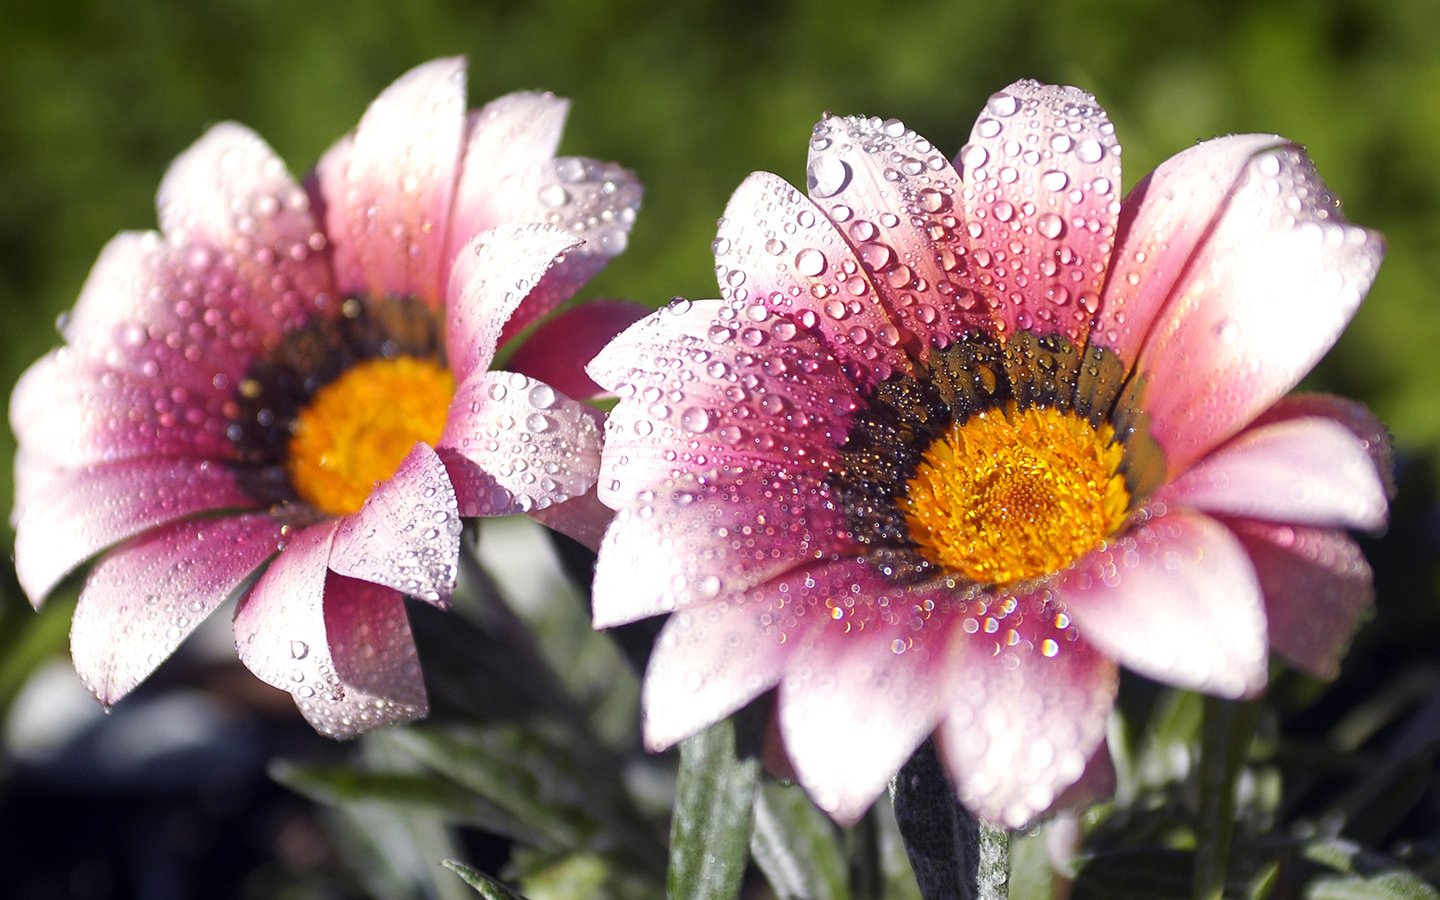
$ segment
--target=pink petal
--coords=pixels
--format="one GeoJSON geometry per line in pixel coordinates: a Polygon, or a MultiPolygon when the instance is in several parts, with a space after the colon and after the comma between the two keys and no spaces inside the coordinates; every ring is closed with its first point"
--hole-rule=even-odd
{"type": "Polygon", "coordinates": [[[1326,191],[1310,162],[1297,147],[1286,146],[1254,156],[1236,182],[1221,213],[1193,254],[1152,329],[1136,365],[1144,393],[1140,403],[1151,417],[1151,433],[1165,450],[1169,472],[1178,472],[1240,429],[1293,386],[1332,344],[1353,314],[1373,278],[1384,250],[1380,236],[1343,222],[1336,199],[1326,191]]]}
{"type": "Polygon", "coordinates": [[[792,653],[779,688],[778,714],[785,747],[797,776],[818,805],[843,825],[859,819],[914,750],[936,726],[956,673],[949,669],[946,640],[953,621],[930,610],[947,602],[948,591],[907,593],[858,561],[828,566],[824,593],[810,591],[814,619],[804,640],[792,653]]]}
{"type": "Polygon", "coordinates": [[[576,245],[575,238],[545,224],[504,225],[479,236],[466,245],[454,261],[448,290],[446,342],[448,358],[458,380],[462,381],[489,367],[506,323],[561,255],[576,245]]]}
{"type": "MultiPolygon", "coordinates": [[[[268,286],[263,292],[251,281],[265,279],[260,250],[251,258],[202,246],[170,247],[154,232],[120,234],[103,249],[85,283],[64,333],[71,345],[103,367],[182,388],[194,394],[229,399],[238,380],[244,377],[251,362],[277,345],[282,329],[295,325],[327,304],[330,296],[287,293],[284,302],[272,299],[268,286]]],[[[294,286],[277,266],[273,274],[277,284],[294,286]]]]}
{"type": "Polygon", "coordinates": [[[505,368],[551,385],[559,392],[576,399],[592,399],[603,392],[585,373],[584,365],[597,354],[617,335],[653,311],[650,307],[628,301],[597,300],[561,312],[542,323],[505,361],[505,368]]]}
{"type": "Polygon", "coordinates": [[[29,496],[17,526],[15,553],[17,577],[33,604],[38,605],[64,575],[100,550],[159,525],[202,512],[255,507],[255,503],[238,485],[232,470],[223,465],[200,461],[158,459],[127,461],[69,470],[29,496]]]}
{"type": "Polygon", "coordinates": [[[845,434],[860,397],[835,360],[807,336],[785,330],[785,320],[773,319],[732,332],[722,301],[682,301],[656,313],[627,330],[609,344],[587,369],[600,385],[625,397],[607,418],[601,500],[613,506],[624,506],[639,488],[693,473],[705,472],[722,463],[782,464],[821,478],[839,451],[835,435],[845,434]]]}
{"type": "Polygon", "coordinates": [[[211,391],[197,395],[185,386],[156,381],[125,371],[111,370],[67,346],[53,350],[21,374],[10,404],[10,421],[20,443],[44,452],[49,465],[74,467],[142,457],[189,457],[225,460],[234,458],[235,446],[225,433],[231,421],[230,400],[211,391]]]}
{"type": "Polygon", "coordinates": [[[714,244],[717,276],[723,297],[742,313],[736,330],[776,314],[788,317],[804,331],[810,331],[843,363],[856,382],[876,384],[895,371],[909,372],[912,364],[900,345],[906,338],[890,318],[869,281],[859,274],[861,261],[851,250],[833,222],[802,194],[775,175],[758,171],[747,178],[730,198],[714,244]]]}
{"type": "Polygon", "coordinates": [[[450,408],[447,424],[438,446],[454,452],[478,468],[498,489],[476,494],[473,478],[462,475],[454,482],[463,515],[492,515],[531,511],[584,494],[595,484],[600,458],[599,430],[589,408],[559,394],[546,384],[512,372],[478,372],[459,386],[450,408]]]}
{"type": "Polygon", "coordinates": [[[862,263],[865,273],[903,332],[921,337],[919,352],[922,356],[930,346],[968,332],[993,331],[990,308],[972,292],[973,282],[965,276],[967,239],[959,224],[960,176],[935,147],[896,120],[827,116],[816,125],[810,143],[807,183],[810,198],[833,220],[862,263]]]}
{"type": "Polygon", "coordinates": [[[509,182],[509,217],[514,221],[536,221],[557,226],[584,242],[566,255],[546,275],[507,324],[500,342],[505,343],[570,297],[628,245],[628,235],[641,202],[642,188],[634,175],[617,165],[585,158],[565,157],[548,161],[538,169],[509,182]]]}
{"type": "Polygon", "coordinates": [[[170,244],[195,259],[207,253],[213,257],[213,270],[226,272],[246,297],[234,312],[246,315],[248,328],[273,336],[302,324],[312,313],[315,299],[334,293],[328,261],[322,251],[325,244],[305,191],[298,185],[273,150],[250,130],[233,122],[214,126],[170,166],[159,188],[157,202],[161,228],[170,244]]]}
{"type": "Polygon", "coordinates": [[[1168,159],[1130,191],[1122,204],[1116,248],[1094,327],[1092,342],[1116,351],[1122,360],[1134,362],[1153,321],[1172,295],[1184,269],[1228,203],[1238,181],[1254,156],[1286,144],[1285,139],[1270,135],[1234,135],[1203,142],[1168,159]]]}
{"type": "Polygon", "coordinates": [[[1087,334],[1115,237],[1121,185],[1120,148],[1106,114],[1091,95],[1077,89],[1024,80],[992,95],[957,160],[964,183],[964,224],[970,237],[969,272],[975,290],[994,306],[1006,334],[1028,329],[1043,336],[1058,333],[1079,344],[1087,334]]]}
{"type": "Polygon", "coordinates": [[[608,627],[744,591],[818,558],[844,541],[842,514],[835,509],[824,481],[777,466],[758,465],[751,468],[731,467],[703,479],[684,479],[655,487],[619,510],[601,546],[592,592],[595,627],[608,627]]]}
{"type": "Polygon", "coordinates": [[[1359,440],[1369,456],[1389,498],[1395,494],[1393,453],[1388,429],[1369,409],[1359,402],[1338,396],[1314,393],[1286,395],[1254,419],[1252,427],[1299,418],[1321,417],[1332,420],[1348,429],[1359,440]]]}
{"type": "Polygon", "coordinates": [[[321,734],[342,740],[381,725],[412,720],[426,715],[427,706],[413,642],[400,595],[391,589],[329,573],[326,564],[338,523],[328,522],[299,531],[237,607],[234,623],[238,654],[246,666],[263,681],[291,693],[306,720],[321,734]]]}
{"type": "Polygon", "coordinates": [[[734,712],[777,683],[804,629],[798,635],[780,627],[778,613],[790,599],[781,589],[797,588],[799,579],[789,578],[763,584],[745,593],[676,613],[667,621],[653,648],[643,685],[644,734],[646,746],[653,751],[663,750],[734,712]]]}
{"type": "Polygon", "coordinates": [[[1250,428],[1191,467],[1156,496],[1171,506],[1196,508],[1206,512],[1300,524],[1377,530],[1384,527],[1388,506],[1385,487],[1364,442],[1349,429],[1329,418],[1290,418],[1250,428]]]}
{"type": "Polygon", "coordinates": [[[1259,581],[1246,553],[1230,531],[1210,517],[1191,512],[1174,512],[1143,524],[1085,557],[1061,576],[1057,591],[1087,642],[1125,666],[1164,683],[1227,697],[1250,696],[1263,689],[1267,678],[1266,628],[1259,581]]]}
{"type": "Polygon", "coordinates": [[[508,215],[507,184],[521,174],[535,169],[553,157],[560,141],[569,107],[568,101],[546,92],[517,92],[496,99],[468,114],[459,181],[456,194],[447,257],[453,257],[473,238],[482,232],[500,225],[520,221],[544,221],[539,218],[520,220],[508,215]]]}
{"type": "Polygon", "coordinates": [[[48,496],[54,484],[69,476],[70,469],[49,464],[46,455],[22,444],[15,451],[14,468],[15,472],[14,499],[8,520],[13,531],[22,518],[26,507],[37,498],[48,496]]]}
{"type": "Polygon", "coordinates": [[[267,514],[184,521],[157,528],[112,550],[95,566],[79,598],[72,623],[71,648],[76,670],[90,691],[106,706],[118,701],[152,673],[206,617],[275,552],[282,539],[282,523],[267,514]]]}
{"type": "Polygon", "coordinates": [[[963,803],[985,819],[1020,828],[1048,808],[1083,776],[1088,761],[1102,744],[1118,684],[1118,671],[1113,663],[1075,633],[1057,607],[1043,592],[1019,598],[997,597],[955,613],[961,625],[954,629],[948,665],[949,705],[937,731],[937,749],[963,803]]]}
{"type": "Polygon", "coordinates": [[[583,495],[533,511],[529,517],[545,526],[566,535],[592,551],[597,551],[602,541],[604,534],[614,517],[614,510],[602,503],[593,488],[583,495]]]}
{"type": "Polygon", "coordinates": [[[455,492],[445,467],[433,448],[418,442],[393,475],[375,487],[360,510],[342,520],[328,564],[333,572],[389,587],[440,606],[446,605],[456,582],[461,525],[455,492]]]}
{"type": "Polygon", "coordinates": [[[445,256],[450,211],[455,193],[465,121],[465,62],[461,58],[437,59],[411,70],[382,92],[367,109],[351,139],[343,139],[327,152],[316,169],[324,201],[326,230],[331,237],[337,286],[342,295],[416,296],[437,307],[442,297],[441,269],[445,256]]]}
{"type": "Polygon", "coordinates": [[[1337,677],[1340,661],[1373,604],[1372,572],[1356,544],[1340,531],[1235,520],[1231,524],[1254,565],[1263,591],[1271,644],[1277,653],[1308,674],[1327,680],[1337,677]]]}

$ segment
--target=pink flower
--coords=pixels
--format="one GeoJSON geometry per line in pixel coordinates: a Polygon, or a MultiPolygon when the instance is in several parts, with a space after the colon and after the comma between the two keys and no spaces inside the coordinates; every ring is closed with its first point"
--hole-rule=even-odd
{"type": "Polygon", "coordinates": [[[599,497],[619,511],[603,540],[593,592],[597,627],[672,611],[646,673],[643,702],[646,744],[663,749],[775,687],[779,730],[800,783],[840,822],[857,819],[919,743],[932,733],[961,799],[983,817],[1016,826],[1047,809],[1099,753],[1121,665],[1171,684],[1231,697],[1253,695],[1266,684],[1268,647],[1308,673],[1331,676],[1371,598],[1371,573],[1345,529],[1380,529],[1386,520],[1386,432],[1363,407],[1330,396],[1283,397],[1336,339],[1368,288],[1383,252],[1378,235],[1347,224],[1300,148],[1276,136],[1236,136],[1203,143],[1167,161],[1121,203],[1119,147],[1104,112],[1082,91],[1022,81],[993,96],[954,164],[896,120],[827,117],[814,128],[808,167],[809,198],[768,172],[751,175],[729,201],[714,246],[722,300],[678,301],[627,330],[591,363],[590,375],[622,398],[608,420],[599,497]]]}
{"type": "Polygon", "coordinates": [[[488,371],[496,350],[567,298],[624,245],[641,190],[630,174],[608,163],[554,156],[568,104],[548,94],[516,93],[466,113],[464,60],[443,58],[410,71],[373,101],[356,130],[330,149],[303,190],[264,141],[237,123],[218,124],[172,164],[158,192],[159,232],[121,233],[102,251],[63,330],[66,343],[28,369],[12,396],[12,423],[18,438],[16,564],[21,584],[37,605],[71,569],[99,553],[73,616],[72,647],[77,672],[102,703],[112,704],[142,681],[222,600],[239,592],[234,624],[239,657],[262,680],[289,692],[316,730],[338,738],[426,714],[427,700],[402,599],[406,593],[444,607],[456,581],[461,517],[542,511],[573,531],[596,527],[583,517],[600,458],[596,416],[564,393],[592,389],[575,360],[639,317],[617,303],[552,318],[508,360],[508,372],[488,371]]]}

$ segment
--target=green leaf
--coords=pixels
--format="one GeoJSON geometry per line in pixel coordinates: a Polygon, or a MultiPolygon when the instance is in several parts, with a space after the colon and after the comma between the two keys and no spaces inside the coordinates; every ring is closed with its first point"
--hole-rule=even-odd
{"type": "Polygon", "coordinates": [[[531,842],[543,839],[535,830],[482,798],[457,791],[453,783],[426,773],[366,771],[347,766],[304,766],[277,760],[270,765],[269,774],[275,781],[315,801],[341,809],[359,806],[384,806],[404,811],[434,815],[445,821],[473,826],[520,841],[531,842]]]}
{"type": "Polygon", "coordinates": [[[1018,833],[1012,837],[1010,848],[1010,874],[1008,886],[1010,900],[1050,900],[1056,895],[1055,876],[1046,847],[1046,833],[1042,831],[1034,834],[1018,833]]]}
{"type": "Polygon", "coordinates": [[[1311,883],[1305,895],[1308,900],[1435,900],[1440,897],[1440,893],[1412,872],[1401,870],[1392,870],[1372,876],[1338,876],[1318,878],[1311,883]]]}
{"type": "Polygon", "coordinates": [[[1200,803],[1197,818],[1194,881],[1194,897],[1219,900],[1225,887],[1236,820],[1236,787],[1241,768],[1253,739],[1259,715],[1259,704],[1206,696],[1203,703],[1202,745],[1200,763],[1197,772],[1200,803]]]}
{"type": "Polygon", "coordinates": [[[682,742],[671,835],[670,864],[667,885],[670,896],[696,900],[737,898],[748,856],[755,797],[760,767],[752,712],[743,711],[682,742]]]}
{"type": "Polygon", "coordinates": [[[766,779],[755,796],[754,826],[750,842],[752,855],[778,897],[787,900],[798,898],[809,900],[847,900],[851,896],[847,880],[846,862],[836,829],[829,819],[812,804],[803,790],[766,779]]]}
{"type": "Polygon", "coordinates": [[[664,850],[654,838],[652,827],[634,808],[625,789],[620,763],[592,746],[574,746],[569,732],[536,721],[527,726],[497,724],[485,726],[413,727],[391,733],[388,738],[426,766],[480,796],[509,817],[530,827],[530,845],[553,853],[592,850],[607,854],[637,869],[658,875],[664,865],[664,850]]]}
{"type": "Polygon", "coordinates": [[[482,872],[457,860],[448,859],[442,861],[442,864],[456,874],[486,900],[528,900],[523,896],[482,872]]]}

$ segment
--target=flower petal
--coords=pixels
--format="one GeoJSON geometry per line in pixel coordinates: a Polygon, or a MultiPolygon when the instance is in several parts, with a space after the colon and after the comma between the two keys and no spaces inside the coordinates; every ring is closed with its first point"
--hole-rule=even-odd
{"type": "Polygon", "coordinates": [[[343,139],[327,152],[316,169],[325,209],[326,232],[331,236],[337,287],[343,295],[416,296],[437,307],[441,299],[441,265],[445,261],[450,212],[455,192],[465,121],[465,61],[459,57],[434,60],[414,68],[386,89],[368,106],[352,138],[343,139]]]}
{"type": "Polygon", "coordinates": [[[96,564],[80,596],[71,627],[71,650],[77,672],[90,691],[106,706],[118,701],[152,673],[204,619],[257,569],[277,548],[282,539],[282,524],[267,513],[180,522],[154,529],[114,549],[96,564]]]}
{"type": "Polygon", "coordinates": [[[1254,564],[1264,595],[1271,645],[1282,657],[1310,675],[1329,680],[1339,675],[1339,664],[1374,601],[1373,575],[1358,546],[1341,531],[1238,520],[1229,523],[1254,564]]]}
{"type": "MultiPolygon", "coordinates": [[[[452,257],[481,232],[509,222],[522,221],[507,215],[506,184],[518,174],[532,169],[553,157],[561,139],[569,107],[569,101],[546,92],[517,92],[500,97],[469,113],[447,256],[452,257]]],[[[544,221],[538,218],[524,221],[544,221]]]]}
{"type": "Polygon", "coordinates": [[[1078,345],[1084,340],[1099,302],[1099,291],[1115,237],[1121,185],[1120,148],[1106,114],[1091,95],[1077,89],[1022,80],[991,96],[957,161],[964,183],[964,221],[970,237],[969,274],[977,290],[994,308],[1005,334],[1028,329],[1042,336],[1060,333],[1078,345]]]}
{"type": "Polygon", "coordinates": [[[438,447],[458,454],[477,467],[502,490],[477,494],[470,486],[475,479],[466,476],[454,482],[463,515],[491,515],[530,511],[585,494],[595,483],[600,461],[599,430],[589,408],[559,394],[548,385],[512,372],[478,372],[460,385],[450,407],[447,424],[438,447]]]}
{"type": "Polygon", "coordinates": [[[860,396],[834,360],[808,336],[786,330],[786,320],[772,318],[735,333],[730,328],[723,301],[678,302],[637,323],[610,343],[587,369],[600,385],[625,397],[606,420],[605,463],[607,476],[600,485],[601,500],[617,508],[630,502],[636,489],[728,464],[784,465],[823,478],[826,465],[839,454],[832,435],[845,433],[860,396]]]}
{"type": "Polygon", "coordinates": [[[1346,427],[1359,440],[1369,456],[1388,498],[1395,496],[1394,463],[1391,438],[1388,429],[1363,403],[1337,396],[1315,393],[1303,393],[1284,396],[1254,420],[1252,428],[1298,418],[1323,417],[1346,427]]]}
{"type": "Polygon", "coordinates": [[[534,510],[529,516],[546,527],[559,532],[578,542],[593,552],[598,550],[604,534],[614,517],[614,510],[599,501],[596,491],[592,488],[584,494],[555,504],[534,510]]]}
{"type": "Polygon", "coordinates": [[[1113,662],[1079,637],[1044,593],[1026,597],[997,599],[987,610],[973,609],[954,630],[947,662],[949,693],[947,711],[937,730],[937,750],[964,803],[984,818],[1018,829],[1047,809],[1085,774],[1087,762],[1101,745],[1118,686],[1118,671],[1113,662]]]}
{"type": "Polygon", "coordinates": [[[933,145],[894,119],[827,116],[816,125],[810,143],[807,182],[809,197],[833,220],[860,260],[867,276],[902,331],[922,338],[916,350],[923,357],[933,345],[970,332],[991,331],[991,309],[971,290],[975,285],[965,275],[967,239],[959,224],[960,175],[933,145]]]}
{"type": "Polygon", "coordinates": [[[459,382],[468,379],[476,372],[489,368],[505,325],[561,255],[576,246],[576,239],[558,229],[538,224],[502,225],[470,241],[455,259],[447,294],[446,344],[449,363],[459,382]]]}
{"type": "Polygon", "coordinates": [[[392,476],[376,486],[359,511],[341,520],[329,561],[330,569],[338,574],[387,586],[441,607],[446,606],[457,576],[461,525],[455,492],[445,467],[433,448],[418,442],[392,476]]]}
{"type": "MultiPolygon", "coordinates": [[[[170,165],[156,199],[161,227],[169,243],[191,258],[192,269],[224,272],[243,292],[244,301],[236,303],[234,312],[245,316],[244,330],[276,335],[300,324],[313,313],[314,300],[333,294],[330,267],[322,251],[325,245],[307,195],[272,149],[258,136],[240,124],[226,122],[215,126],[170,165]],[[212,259],[212,266],[195,265],[207,255],[212,259]]],[[[223,303],[227,295],[217,292],[213,298],[223,303]]]]}
{"type": "Polygon", "coordinates": [[[245,279],[264,280],[259,272],[261,251],[251,247],[253,258],[200,246],[170,247],[154,232],[122,233],[108,243],[91,269],[73,312],[63,330],[70,345],[105,368],[183,388],[194,394],[228,399],[253,359],[275,347],[282,329],[297,325],[323,308],[330,298],[328,294],[301,295],[295,285],[304,279],[297,273],[293,284],[282,277],[278,283],[289,286],[284,300],[275,300],[245,279]]]}
{"type": "Polygon", "coordinates": [[[127,371],[110,370],[68,346],[52,350],[22,374],[11,397],[10,420],[20,444],[43,449],[50,466],[75,467],[145,457],[188,457],[218,460],[233,459],[236,448],[225,432],[231,420],[226,410],[230,401],[210,391],[197,395],[184,386],[151,380],[127,371]]]}
{"type": "MultiPolygon", "coordinates": [[[[946,641],[953,620],[931,616],[923,594],[909,594],[862,563],[849,561],[828,566],[813,578],[823,586],[795,599],[809,604],[813,620],[805,640],[792,652],[780,685],[777,713],[787,752],[798,778],[818,805],[843,825],[859,819],[914,750],[935,727],[956,672],[949,668],[946,641]]],[[[929,600],[944,604],[943,590],[929,600]]]]}
{"type": "Polygon", "coordinates": [[[836,225],[800,192],[775,175],[758,171],[747,178],[732,196],[722,217],[714,245],[717,276],[723,297],[740,313],[737,330],[743,329],[749,321],[763,322],[771,314],[785,315],[801,328],[812,333],[840,360],[858,383],[876,384],[895,371],[911,372],[912,364],[900,345],[905,338],[888,315],[869,280],[860,275],[860,261],[839,233],[836,225]]]}
{"type": "Polygon", "coordinates": [[[1263,689],[1267,678],[1266,628],[1259,581],[1246,553],[1231,532],[1212,518],[1193,512],[1174,512],[1143,524],[1081,560],[1061,577],[1056,590],[1086,640],[1128,668],[1167,684],[1228,697],[1249,696],[1263,689]]]}
{"type": "Polygon", "coordinates": [[[1155,318],[1170,299],[1183,271],[1230,200],[1236,185],[1254,156],[1284,145],[1284,139],[1275,135],[1232,135],[1206,141],[1169,158],[1131,190],[1122,203],[1118,236],[1093,333],[1093,342],[1115,351],[1124,360],[1134,362],[1155,318]]]}
{"type": "Polygon", "coordinates": [[[1388,506],[1385,487],[1365,443],[1346,427],[1330,418],[1288,418],[1248,429],[1186,471],[1157,494],[1157,498],[1177,507],[1190,507],[1213,513],[1291,523],[1376,530],[1384,527],[1388,506]]]}
{"type": "Polygon", "coordinates": [[[1295,146],[1284,146],[1255,155],[1240,175],[1221,213],[1196,249],[1152,329],[1136,365],[1138,405],[1150,415],[1150,432],[1164,449],[1169,472],[1176,473],[1232,435],[1292,387],[1335,341],[1371,284],[1384,250],[1379,235],[1345,222],[1309,160],[1295,146]]]}
{"type": "Polygon", "coordinates": [[[798,586],[800,578],[785,578],[760,585],[746,592],[676,613],[667,621],[653,647],[643,686],[643,728],[646,747],[657,753],[733,713],[776,684],[809,619],[802,619],[800,627],[783,628],[780,612],[791,599],[785,592],[798,586]]]}
{"type": "Polygon", "coordinates": [[[260,680],[292,693],[303,716],[319,733],[343,740],[380,725],[413,720],[426,714],[427,706],[413,643],[400,594],[388,588],[330,573],[326,565],[338,522],[327,522],[299,531],[237,607],[234,621],[238,656],[260,680]]]}
{"type": "Polygon", "coordinates": [[[154,527],[201,512],[256,507],[255,502],[239,488],[232,470],[225,466],[202,461],[162,460],[126,461],[66,471],[30,496],[17,525],[15,560],[18,580],[36,606],[70,570],[106,547],[154,527]]]}
{"type": "Polygon", "coordinates": [[[561,312],[540,324],[535,330],[505,361],[505,368],[551,385],[559,392],[576,399],[592,399],[603,392],[585,373],[584,364],[594,357],[617,335],[654,311],[650,307],[628,301],[595,300],[561,312]]]}
{"type": "Polygon", "coordinates": [[[505,343],[566,300],[628,246],[628,236],[641,202],[642,188],[634,175],[616,164],[580,157],[564,157],[552,160],[507,182],[510,220],[542,222],[562,229],[584,242],[560,259],[506,324],[500,343],[505,343]]]}
{"type": "Polygon", "coordinates": [[[844,539],[841,514],[833,508],[825,482],[772,465],[757,465],[750,468],[732,468],[703,479],[683,479],[654,487],[618,512],[602,543],[592,590],[594,627],[604,628],[744,591],[818,557],[844,539]]]}

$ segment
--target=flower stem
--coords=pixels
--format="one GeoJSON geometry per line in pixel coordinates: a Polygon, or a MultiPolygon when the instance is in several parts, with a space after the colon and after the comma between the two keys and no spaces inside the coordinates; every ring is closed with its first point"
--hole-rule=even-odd
{"type": "Polygon", "coordinates": [[[927,739],[898,773],[890,788],[897,821],[923,898],[960,898],[964,900],[1003,900],[1007,895],[1009,859],[1009,832],[979,820],[960,803],[942,769],[931,741],[927,739]]]}
{"type": "Polygon", "coordinates": [[[1205,696],[1204,701],[1199,778],[1199,806],[1193,879],[1193,896],[1198,900],[1218,900],[1223,896],[1235,826],[1237,780],[1254,734],[1259,715],[1259,704],[1205,696]]]}

